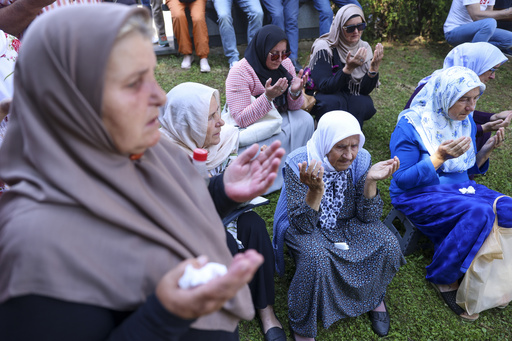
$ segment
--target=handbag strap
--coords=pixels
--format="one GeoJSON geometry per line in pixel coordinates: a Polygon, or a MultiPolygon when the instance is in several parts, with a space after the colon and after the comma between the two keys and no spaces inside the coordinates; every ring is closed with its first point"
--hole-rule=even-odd
{"type": "Polygon", "coordinates": [[[493,211],[495,215],[496,217],[497,215],[497,211],[496,209],[497,203],[499,199],[505,197],[509,197],[506,195],[502,195],[498,197],[497,197],[494,202],[493,205],[493,211]]]}

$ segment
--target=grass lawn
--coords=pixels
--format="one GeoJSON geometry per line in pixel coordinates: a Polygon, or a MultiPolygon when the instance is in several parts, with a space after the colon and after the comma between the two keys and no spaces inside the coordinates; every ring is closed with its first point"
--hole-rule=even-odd
{"type": "MultiPolygon", "coordinates": [[[[464,323],[444,304],[424,278],[425,268],[430,262],[432,250],[423,250],[406,257],[408,263],[402,267],[388,288],[386,300],[391,316],[391,330],[386,339],[393,340],[512,340],[512,306],[502,310],[494,309],[480,313],[480,317],[475,323],[464,323]]],[[[399,114],[419,80],[442,66],[445,55],[451,48],[446,43],[410,44],[385,43],[384,58],[380,71],[381,86],[371,94],[378,112],[371,120],[365,123],[363,131],[366,137],[365,147],[371,154],[374,162],[390,158],[389,139],[399,114]]],[[[181,57],[171,56],[159,57],[156,71],[158,80],[166,92],[179,83],[190,81],[202,83],[220,90],[224,105],[225,80],[229,71],[227,61],[219,47],[211,50],[209,59],[212,70],[207,74],[201,74],[196,60],[190,70],[180,70],[181,57]]],[[[512,108],[512,62],[507,62],[496,73],[496,79],[489,82],[488,89],[479,101],[477,107],[480,111],[497,112],[512,108]]],[[[512,195],[512,175],[511,144],[508,136],[505,146],[493,153],[488,173],[475,181],[508,195],[512,195]]],[[[326,330],[322,328],[320,320],[318,340],[373,340],[378,338],[372,331],[367,314],[361,316],[340,321],[326,330]]],[[[287,256],[286,273],[282,279],[275,275],[276,295],[275,309],[289,337],[287,313],[287,290],[295,269],[291,259],[287,256]]],[[[240,323],[240,340],[263,340],[258,322],[254,320],[240,323]]],[[[266,220],[268,232],[272,235],[273,212],[280,193],[274,193],[269,196],[272,204],[257,208],[258,213],[266,220]]],[[[381,181],[379,187],[384,203],[383,219],[391,209],[388,187],[390,181],[381,181]]],[[[312,41],[303,41],[300,45],[300,61],[305,65],[312,41]]],[[[239,46],[242,53],[246,46],[239,46]]]]}

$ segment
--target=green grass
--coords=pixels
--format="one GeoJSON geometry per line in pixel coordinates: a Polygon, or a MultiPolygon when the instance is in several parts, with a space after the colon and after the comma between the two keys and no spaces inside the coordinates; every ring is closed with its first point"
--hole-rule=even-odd
{"type": "MultiPolygon", "coordinates": [[[[386,300],[391,316],[391,332],[385,339],[392,340],[512,340],[512,307],[503,310],[493,309],[483,312],[475,323],[464,323],[444,304],[424,278],[425,268],[430,262],[432,250],[417,251],[407,257],[407,264],[401,268],[389,286],[386,300]]],[[[445,43],[411,44],[386,43],[384,59],[380,71],[381,86],[371,94],[378,112],[364,127],[366,138],[365,148],[371,153],[374,162],[390,158],[389,139],[399,114],[419,80],[442,66],[445,54],[452,48],[445,43]]],[[[208,74],[201,74],[196,60],[191,69],[186,71],[180,69],[181,58],[174,56],[159,57],[156,71],[158,80],[166,92],[179,83],[189,81],[202,83],[218,89],[224,102],[225,82],[229,66],[220,48],[212,49],[209,59],[213,71],[208,74]]],[[[497,72],[495,80],[490,82],[487,90],[477,105],[478,110],[493,112],[512,109],[512,62],[504,64],[497,72]]],[[[512,148],[510,143],[491,155],[491,165],[487,174],[476,179],[480,183],[508,195],[512,195],[512,162],[510,155],[512,148]]],[[[325,330],[319,321],[318,340],[376,340],[377,336],[373,333],[367,315],[342,320],[325,330]]],[[[287,313],[287,291],[295,269],[291,259],[286,257],[286,275],[282,278],[275,276],[276,298],[275,310],[289,337],[287,313]]],[[[263,340],[258,321],[245,321],[240,324],[240,340],[263,340]]],[[[267,223],[268,232],[272,235],[273,214],[279,193],[268,196],[271,201],[270,205],[259,207],[257,211],[267,223]]],[[[390,181],[382,181],[379,186],[384,203],[383,218],[391,209],[388,187],[390,181]]],[[[305,65],[312,41],[303,41],[300,45],[300,61],[305,65]]],[[[240,46],[241,53],[246,47],[240,46]]]]}

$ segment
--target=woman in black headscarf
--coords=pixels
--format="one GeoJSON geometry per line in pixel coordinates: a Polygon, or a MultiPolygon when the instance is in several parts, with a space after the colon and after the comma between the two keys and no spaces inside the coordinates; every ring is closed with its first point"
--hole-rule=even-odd
{"type": "MultiPolygon", "coordinates": [[[[289,44],[284,31],[275,25],[268,25],[261,28],[248,45],[244,58],[231,68],[226,81],[226,103],[230,114],[224,113],[223,118],[228,122],[247,129],[241,130],[240,139],[240,150],[245,150],[250,143],[256,142],[267,145],[276,140],[280,140],[285,151],[290,151],[302,146],[308,141],[314,130],[314,123],[312,117],[306,112],[300,109],[303,103],[302,89],[304,80],[302,70],[296,75],[294,65],[288,57],[290,53],[289,44]]],[[[280,174],[268,192],[278,190],[282,184],[282,175],[280,174]]]]}

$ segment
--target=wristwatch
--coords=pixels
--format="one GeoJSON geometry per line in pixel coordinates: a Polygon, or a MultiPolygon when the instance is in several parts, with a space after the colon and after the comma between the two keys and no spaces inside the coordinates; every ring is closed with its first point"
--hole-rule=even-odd
{"type": "Polygon", "coordinates": [[[368,74],[373,77],[377,75],[378,72],[372,71],[368,71],[368,74]]]}
{"type": "Polygon", "coordinates": [[[298,91],[294,92],[291,91],[291,86],[289,89],[290,96],[291,95],[295,97],[297,97],[301,94],[302,90],[300,88],[298,91]]]}

